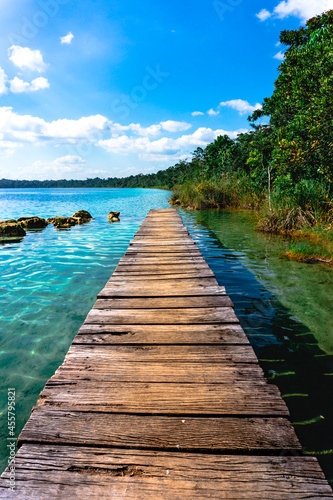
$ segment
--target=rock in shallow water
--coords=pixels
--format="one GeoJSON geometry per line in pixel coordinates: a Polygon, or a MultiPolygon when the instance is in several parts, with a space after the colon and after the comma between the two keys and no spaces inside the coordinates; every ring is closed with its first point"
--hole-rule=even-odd
{"type": "Polygon", "coordinates": [[[83,219],[89,220],[93,218],[89,212],[85,210],[80,210],[76,212],[75,212],[72,217],[74,218],[83,219]]]}
{"type": "Polygon", "coordinates": [[[88,222],[93,218],[89,212],[84,210],[80,210],[75,213],[72,217],[65,217],[61,216],[53,217],[46,219],[48,223],[52,223],[55,227],[60,228],[68,228],[74,226],[78,224],[82,224],[88,222]]]}
{"type": "Polygon", "coordinates": [[[46,220],[54,225],[54,227],[61,228],[68,228],[74,226],[78,223],[76,218],[70,217],[53,217],[55,218],[50,218],[46,220]]]}
{"type": "Polygon", "coordinates": [[[109,211],[108,218],[109,222],[120,221],[120,217],[119,219],[120,212],[116,212],[112,211],[110,213],[109,211]]]}
{"type": "Polygon", "coordinates": [[[10,237],[24,236],[26,235],[26,231],[24,229],[21,224],[14,220],[9,220],[11,221],[0,221],[0,238],[3,239],[12,238],[10,237]]]}
{"type": "Polygon", "coordinates": [[[36,229],[45,228],[48,224],[48,223],[45,219],[35,216],[31,216],[33,217],[22,217],[16,220],[25,228],[30,229],[36,229]]]}

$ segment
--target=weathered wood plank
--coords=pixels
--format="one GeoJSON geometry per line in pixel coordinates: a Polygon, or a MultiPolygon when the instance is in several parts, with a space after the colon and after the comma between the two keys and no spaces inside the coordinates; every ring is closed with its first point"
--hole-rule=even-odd
{"type": "MultiPolygon", "coordinates": [[[[107,299],[98,299],[94,305],[94,309],[155,309],[178,308],[176,309],[184,308],[199,308],[226,307],[234,307],[231,299],[227,296],[220,295],[220,296],[181,297],[149,298],[140,297],[140,298],[121,299],[123,298],[107,299]]],[[[177,335],[181,335],[179,331],[177,335]]]]}
{"type": "Polygon", "coordinates": [[[177,362],[185,364],[188,362],[207,363],[222,363],[226,362],[241,363],[259,363],[251,345],[183,345],[157,345],[145,346],[133,345],[97,346],[86,346],[72,345],[69,350],[65,359],[68,360],[72,358],[81,359],[83,364],[85,359],[90,363],[92,359],[97,363],[103,360],[108,363],[111,364],[117,361],[122,362],[170,362],[174,363],[177,362]]]}
{"type": "Polygon", "coordinates": [[[276,386],[259,382],[255,379],[236,384],[232,384],[142,383],[119,383],[109,382],[106,386],[105,382],[91,381],[81,381],[67,384],[46,386],[42,392],[37,404],[39,406],[55,406],[59,409],[91,412],[122,413],[173,415],[209,415],[220,416],[224,415],[265,416],[288,416],[289,412],[276,386]]]}
{"type": "Polygon", "coordinates": [[[178,325],[101,325],[83,324],[80,329],[77,336],[74,339],[73,344],[161,344],[179,345],[186,344],[241,344],[248,345],[249,341],[243,330],[239,324],[213,325],[183,325],[180,329],[178,325]]]}
{"type": "Polygon", "coordinates": [[[159,265],[131,265],[127,266],[122,264],[117,266],[117,267],[113,274],[126,277],[126,275],[168,275],[194,273],[198,273],[199,274],[205,272],[207,276],[214,276],[214,274],[209,268],[202,264],[196,266],[192,264],[188,265],[159,265]]]}
{"type": "Polygon", "coordinates": [[[201,265],[206,264],[202,256],[177,256],[177,259],[173,256],[166,255],[154,256],[153,254],[149,254],[143,257],[138,254],[137,256],[125,256],[120,259],[119,265],[124,265],[128,266],[133,265],[171,265],[177,262],[177,265],[192,265],[201,265]]]}
{"type": "Polygon", "coordinates": [[[118,272],[133,272],[136,270],[143,272],[144,271],[156,272],[160,271],[167,272],[176,272],[176,273],[188,271],[201,270],[206,270],[211,268],[203,261],[195,261],[193,262],[189,261],[182,263],[174,263],[169,262],[163,263],[152,262],[149,264],[132,262],[131,264],[121,261],[118,265],[115,271],[118,272]]]}
{"type": "Polygon", "coordinates": [[[159,500],[173,500],[180,497],[185,500],[209,499],[250,500],[266,499],[273,500],[290,500],[310,498],[333,499],[332,491],[325,479],[316,459],[312,457],[282,457],[226,456],[198,453],[164,452],[156,452],[149,450],[135,450],[48,445],[24,444],[16,456],[16,492],[12,494],[8,491],[9,479],[8,471],[0,481],[0,498],[23,498],[47,500],[51,498],[108,498],[126,500],[150,499],[159,500]]]}
{"type": "Polygon", "coordinates": [[[128,310],[122,309],[109,309],[107,310],[93,309],[88,313],[85,323],[110,324],[180,324],[227,323],[238,323],[239,321],[234,312],[233,307],[218,307],[208,308],[182,308],[178,309],[174,308],[166,309],[132,309],[128,310]]]}
{"type": "Polygon", "coordinates": [[[207,279],[202,279],[202,281],[206,280],[203,284],[200,279],[189,278],[187,279],[171,280],[173,279],[159,281],[157,286],[155,280],[139,281],[131,281],[126,283],[118,282],[108,282],[103,290],[98,294],[98,298],[109,297],[159,297],[168,296],[172,297],[181,296],[224,295],[225,295],[225,290],[217,285],[214,279],[212,284],[207,284],[207,279]]]}
{"type": "Polygon", "coordinates": [[[159,273],[149,274],[147,272],[143,273],[138,272],[134,273],[126,272],[128,273],[123,273],[115,271],[112,276],[110,282],[122,281],[121,282],[148,280],[160,280],[197,278],[206,278],[215,277],[214,273],[210,269],[206,270],[199,270],[187,271],[175,273],[163,273],[160,271],[159,273]]]}
{"type": "Polygon", "coordinates": [[[157,256],[164,253],[167,254],[175,254],[194,255],[202,255],[199,249],[196,245],[179,245],[181,244],[173,245],[166,245],[162,246],[157,244],[153,245],[154,244],[148,245],[132,244],[127,250],[125,255],[140,253],[140,254],[153,253],[157,256]]]}
{"type": "Polygon", "coordinates": [[[41,407],[37,407],[18,439],[18,447],[25,443],[54,443],[66,445],[81,445],[172,450],[229,452],[236,451],[240,453],[266,450],[270,452],[277,452],[283,450],[302,450],[294,430],[289,421],[283,418],[198,418],[188,417],[184,419],[179,417],[143,416],[115,414],[95,414],[92,419],[90,414],[83,412],[67,412],[41,407]]]}
{"type": "Polygon", "coordinates": [[[167,247],[193,247],[197,245],[192,238],[183,236],[170,238],[166,239],[156,239],[151,237],[145,236],[139,237],[141,236],[135,236],[133,240],[130,241],[130,245],[133,247],[138,246],[142,247],[151,246],[157,246],[162,248],[167,247]]]}
{"type": "Polygon", "coordinates": [[[263,382],[265,382],[262,370],[258,365],[247,363],[242,363],[236,366],[230,362],[224,362],[223,365],[215,363],[193,363],[189,362],[183,363],[161,362],[114,362],[111,364],[102,359],[95,363],[89,363],[89,360],[83,360],[80,358],[70,358],[58,369],[51,380],[51,384],[56,385],[64,381],[68,382],[82,380],[89,380],[109,382],[139,382],[200,383],[200,384],[241,382],[244,378],[259,379],[263,382]]]}

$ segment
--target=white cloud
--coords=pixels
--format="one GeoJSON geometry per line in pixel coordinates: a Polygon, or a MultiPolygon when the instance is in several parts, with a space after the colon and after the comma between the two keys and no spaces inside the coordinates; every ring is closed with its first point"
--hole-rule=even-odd
{"type": "Polygon", "coordinates": [[[50,86],[50,85],[47,79],[43,77],[39,77],[33,80],[32,80],[30,89],[31,91],[35,91],[49,88],[50,86]]]}
{"type": "Polygon", "coordinates": [[[125,126],[117,123],[111,123],[110,126],[111,132],[113,137],[117,137],[123,133],[123,132],[130,131],[140,136],[155,136],[160,135],[161,131],[161,127],[159,124],[148,126],[150,127],[144,127],[139,124],[135,124],[133,123],[125,126]]]}
{"type": "Polygon", "coordinates": [[[283,54],[280,50],[278,53],[274,55],[274,58],[278,60],[283,61],[285,56],[284,53],[283,54]]]}
{"type": "Polygon", "coordinates": [[[23,70],[27,69],[29,70],[36,71],[40,73],[46,70],[47,66],[43,60],[43,56],[39,50],[31,50],[30,48],[13,45],[8,50],[9,59],[18,67],[23,70]]]}
{"type": "Polygon", "coordinates": [[[0,67],[0,95],[5,94],[8,90],[6,86],[7,78],[7,76],[4,70],[0,67]]]}
{"type": "Polygon", "coordinates": [[[210,116],[215,116],[219,114],[220,112],[218,110],[216,111],[212,108],[208,110],[207,113],[210,116]]]}
{"type": "Polygon", "coordinates": [[[13,93],[34,92],[43,89],[49,88],[49,83],[47,79],[42,77],[39,77],[33,80],[30,84],[17,77],[14,78],[14,79],[10,81],[10,91],[13,93]]]}
{"type": "Polygon", "coordinates": [[[185,153],[190,152],[193,147],[204,147],[209,143],[216,139],[219,135],[228,135],[234,139],[240,132],[247,132],[244,128],[236,131],[226,131],[222,129],[214,130],[209,128],[201,127],[196,130],[193,134],[189,134],[183,135],[175,139],[166,137],[151,141],[148,137],[135,138],[124,135],[119,137],[102,140],[98,143],[101,147],[109,152],[122,155],[135,154],[139,154],[139,157],[148,161],[169,161],[186,156],[185,153]]]}
{"type": "Polygon", "coordinates": [[[37,173],[42,173],[55,174],[73,172],[82,172],[86,161],[79,156],[71,155],[67,155],[48,162],[37,161],[33,163],[30,173],[36,172],[37,173]]]}
{"type": "Polygon", "coordinates": [[[272,16],[272,15],[267,9],[263,9],[258,13],[257,12],[256,17],[258,17],[260,21],[264,21],[268,19],[268,18],[272,16]]]}
{"type": "Polygon", "coordinates": [[[333,9],[333,0],[283,0],[277,4],[272,13],[263,8],[256,16],[262,21],[266,20],[273,15],[278,18],[283,19],[289,16],[293,16],[297,17],[303,21],[320,14],[328,10],[333,9]]]}
{"type": "Polygon", "coordinates": [[[274,12],[277,16],[282,19],[288,16],[292,15],[298,17],[303,20],[306,20],[312,17],[320,14],[325,11],[329,10],[333,8],[333,0],[288,0],[280,2],[275,8],[274,12]]]}
{"type": "Polygon", "coordinates": [[[169,132],[177,132],[184,131],[190,128],[191,124],[185,122],[181,122],[169,120],[162,122],[146,127],[144,127],[139,124],[135,124],[133,123],[125,126],[117,123],[111,123],[110,127],[113,137],[117,137],[123,133],[123,132],[130,131],[140,136],[147,136],[152,137],[160,135],[163,129],[169,132]]]}
{"type": "Polygon", "coordinates": [[[235,100],[224,101],[226,102],[222,102],[218,105],[221,107],[229,107],[236,110],[240,113],[240,115],[248,113],[252,113],[254,111],[258,109],[261,109],[261,104],[257,103],[253,106],[248,103],[249,102],[241,99],[233,99],[235,100]]]}
{"type": "Polygon", "coordinates": [[[10,81],[10,91],[13,93],[20,93],[29,91],[30,84],[27,82],[25,82],[21,79],[17,77],[14,78],[14,79],[10,81]]]}
{"type": "Polygon", "coordinates": [[[195,111],[190,114],[193,116],[200,116],[204,115],[204,113],[200,111],[195,111]]]}
{"type": "Polygon", "coordinates": [[[57,144],[64,143],[75,143],[83,141],[95,142],[101,138],[103,132],[109,128],[109,122],[107,118],[100,115],[95,115],[87,117],[83,117],[77,120],[62,119],[50,122],[48,122],[41,118],[28,115],[20,115],[14,112],[11,107],[0,107],[0,136],[3,140],[24,143],[31,143],[52,142],[57,144]]]}
{"type": "Polygon", "coordinates": [[[169,132],[176,132],[185,131],[191,128],[191,124],[184,122],[175,121],[171,120],[166,120],[168,121],[160,122],[160,124],[163,130],[165,130],[169,132]]]}
{"type": "Polygon", "coordinates": [[[60,37],[61,44],[67,44],[67,45],[71,44],[72,40],[73,40],[74,36],[70,31],[66,36],[60,37]]]}

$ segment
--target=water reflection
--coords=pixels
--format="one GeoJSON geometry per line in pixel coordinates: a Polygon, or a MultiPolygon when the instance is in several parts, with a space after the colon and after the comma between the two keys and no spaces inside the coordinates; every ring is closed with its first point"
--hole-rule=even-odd
{"type": "Polygon", "coordinates": [[[278,386],[287,404],[305,454],[316,453],[328,479],[333,478],[333,406],[332,402],[333,386],[333,336],[331,305],[333,278],[333,270],[322,266],[311,266],[283,260],[279,256],[287,240],[257,233],[252,218],[246,214],[224,213],[213,211],[193,212],[181,211],[184,220],[220,284],[225,286],[235,305],[235,310],[269,380],[278,386]]]}

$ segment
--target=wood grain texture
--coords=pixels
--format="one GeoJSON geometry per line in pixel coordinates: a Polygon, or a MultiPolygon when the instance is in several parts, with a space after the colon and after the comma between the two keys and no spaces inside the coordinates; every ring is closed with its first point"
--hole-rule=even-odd
{"type": "Polygon", "coordinates": [[[80,411],[114,413],[184,415],[200,415],[219,416],[223,415],[266,416],[288,416],[289,412],[276,386],[255,380],[243,381],[238,384],[234,383],[228,384],[146,383],[106,383],[95,381],[87,381],[55,384],[54,380],[44,388],[36,405],[57,407],[59,409],[80,411]]]}
{"type": "Polygon", "coordinates": [[[84,362],[79,358],[67,359],[63,365],[58,368],[54,376],[50,379],[50,383],[78,381],[78,380],[85,381],[124,382],[143,382],[196,383],[209,384],[241,382],[246,378],[257,379],[265,382],[262,370],[258,365],[243,363],[236,366],[232,363],[223,362],[223,366],[215,363],[195,363],[189,362],[185,363],[159,362],[114,362],[111,364],[102,360],[98,360],[94,363],[84,362]]]}
{"type": "Polygon", "coordinates": [[[123,282],[116,282],[109,281],[103,290],[98,294],[98,298],[109,297],[161,297],[166,296],[170,297],[185,296],[220,295],[225,295],[225,289],[219,286],[214,278],[188,278],[184,279],[175,279],[161,280],[157,282],[154,280],[146,280],[123,282]]]}
{"type": "Polygon", "coordinates": [[[166,309],[113,309],[103,310],[94,308],[89,313],[84,322],[102,324],[108,323],[115,324],[200,324],[209,323],[238,323],[238,319],[235,314],[233,308],[229,307],[218,307],[210,308],[182,308],[178,309],[174,308],[166,309]]]}
{"type": "Polygon", "coordinates": [[[93,420],[90,414],[83,412],[67,412],[41,407],[34,410],[31,418],[19,437],[18,442],[20,447],[24,443],[55,443],[67,445],[85,445],[116,447],[193,451],[215,451],[224,452],[237,451],[241,453],[252,452],[256,450],[267,450],[267,452],[277,452],[285,449],[301,451],[301,447],[289,421],[283,418],[224,418],[162,417],[113,414],[95,414],[93,420]]]}
{"type": "Polygon", "coordinates": [[[155,273],[143,272],[145,273],[137,272],[131,272],[123,273],[115,271],[112,276],[111,283],[119,281],[122,282],[134,281],[151,280],[160,280],[197,278],[209,278],[215,276],[213,272],[209,269],[200,269],[202,270],[184,271],[185,272],[180,271],[177,273],[167,273],[161,272],[155,273]]]}
{"type": "Polygon", "coordinates": [[[96,344],[146,344],[151,345],[158,344],[163,345],[168,344],[173,345],[192,344],[196,345],[201,344],[241,344],[248,345],[249,341],[243,330],[239,324],[211,325],[183,325],[180,329],[178,325],[103,325],[83,324],[74,340],[73,344],[89,343],[96,344]]]}
{"type": "Polygon", "coordinates": [[[16,491],[12,496],[8,489],[8,473],[3,474],[0,484],[0,498],[25,498],[42,500],[72,498],[103,498],[127,500],[149,499],[164,500],[174,500],[180,497],[185,500],[209,499],[248,500],[270,499],[268,500],[333,499],[332,491],[325,480],[317,461],[312,457],[286,457],[220,456],[215,454],[168,452],[161,451],[114,449],[99,447],[85,447],[24,444],[16,456],[16,491]]]}
{"type": "Polygon", "coordinates": [[[180,297],[148,298],[136,298],[124,299],[120,298],[110,299],[98,299],[94,305],[94,309],[147,309],[194,308],[232,307],[234,306],[231,300],[228,296],[204,296],[202,297],[180,297]]]}
{"type": "Polygon", "coordinates": [[[169,362],[186,364],[187,362],[206,363],[218,363],[231,362],[235,364],[240,363],[251,363],[258,364],[257,358],[251,346],[247,345],[161,345],[126,345],[104,346],[76,345],[72,344],[66,356],[65,361],[73,358],[80,359],[83,364],[86,360],[97,363],[103,360],[112,366],[112,363],[119,362],[123,363],[128,362],[169,362]]]}

